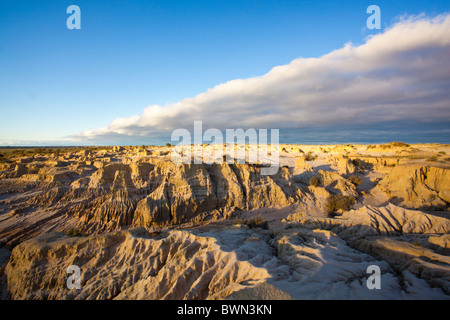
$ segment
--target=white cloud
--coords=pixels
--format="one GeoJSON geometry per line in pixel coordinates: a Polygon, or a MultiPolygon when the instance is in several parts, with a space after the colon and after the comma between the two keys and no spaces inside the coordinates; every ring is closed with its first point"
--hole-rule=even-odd
{"type": "Polygon", "coordinates": [[[450,121],[450,14],[432,18],[420,17],[404,18],[383,33],[368,38],[365,44],[358,46],[348,45],[318,58],[297,59],[286,65],[276,67],[261,77],[233,80],[210,89],[196,96],[165,106],[152,105],[144,109],[142,115],[116,119],[106,127],[83,132],[71,138],[83,141],[122,136],[152,136],[179,128],[190,128],[195,120],[202,120],[205,128],[299,128],[334,125],[369,124],[406,120],[419,122],[450,121]]]}

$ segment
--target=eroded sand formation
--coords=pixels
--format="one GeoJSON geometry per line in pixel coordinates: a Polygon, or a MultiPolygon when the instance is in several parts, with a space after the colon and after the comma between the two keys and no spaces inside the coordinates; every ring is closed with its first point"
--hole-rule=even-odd
{"type": "Polygon", "coordinates": [[[324,145],[320,146],[280,145],[280,169],[275,176],[260,175],[261,164],[175,164],[171,162],[170,147],[133,147],[87,148],[64,153],[38,153],[23,157],[13,156],[0,165],[0,295],[4,299],[304,299],[448,299],[450,295],[450,155],[450,145],[410,145],[399,143],[385,145],[324,145]],[[366,285],[367,269],[372,264],[381,269],[381,289],[369,290],[366,285]],[[67,289],[67,267],[76,264],[81,268],[81,289],[67,289]]]}

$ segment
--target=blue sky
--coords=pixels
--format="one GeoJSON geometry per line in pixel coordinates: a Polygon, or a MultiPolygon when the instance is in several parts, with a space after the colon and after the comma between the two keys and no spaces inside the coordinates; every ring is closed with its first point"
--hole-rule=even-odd
{"type": "MultiPolygon", "coordinates": [[[[289,64],[293,59],[319,57],[342,47],[350,42],[357,46],[363,44],[368,36],[382,32],[404,14],[413,15],[424,13],[431,16],[450,12],[450,1],[279,1],[195,1],[92,1],[73,0],[69,1],[44,1],[0,0],[0,109],[1,113],[0,144],[16,143],[21,144],[117,144],[114,138],[76,142],[61,139],[92,129],[105,127],[116,119],[140,115],[148,105],[166,106],[197,95],[231,80],[262,76],[276,66],[289,64]],[[382,28],[379,32],[365,28],[367,17],[366,8],[374,3],[381,8],[382,28]],[[70,30],[66,28],[67,8],[72,3],[81,8],[81,30],[70,30]]],[[[153,143],[149,137],[128,135],[125,139],[117,141],[129,144],[153,143]]],[[[444,130],[450,120],[444,118],[439,124],[444,130]]],[[[448,133],[439,142],[448,142],[448,133]]],[[[410,139],[421,140],[420,134],[410,139]]],[[[322,137],[321,141],[333,138],[322,137]]]]}

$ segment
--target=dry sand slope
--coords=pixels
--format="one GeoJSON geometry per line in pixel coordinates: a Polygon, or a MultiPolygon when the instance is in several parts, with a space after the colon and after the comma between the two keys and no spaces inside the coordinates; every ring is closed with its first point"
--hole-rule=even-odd
{"type": "Polygon", "coordinates": [[[62,152],[43,150],[22,156],[12,153],[0,163],[0,294],[2,299],[450,299],[450,173],[450,145],[411,145],[394,143],[385,145],[332,145],[328,146],[280,145],[280,169],[275,176],[260,175],[261,164],[175,164],[170,161],[170,147],[138,147],[86,148],[62,152]],[[80,289],[68,289],[66,283],[70,275],[66,272],[69,265],[78,265],[81,271],[80,289]],[[370,290],[365,283],[370,276],[367,270],[372,264],[380,268],[382,288],[370,290]]]}

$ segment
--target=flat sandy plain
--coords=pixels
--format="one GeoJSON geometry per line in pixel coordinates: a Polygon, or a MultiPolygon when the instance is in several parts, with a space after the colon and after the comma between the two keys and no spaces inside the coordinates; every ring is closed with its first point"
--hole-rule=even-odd
{"type": "Polygon", "coordinates": [[[450,145],[389,143],[381,145],[279,145],[280,167],[277,174],[270,176],[260,175],[262,164],[174,164],[171,160],[171,147],[154,146],[0,149],[0,299],[450,299],[450,145]],[[69,289],[67,268],[72,265],[80,268],[80,289],[69,289]],[[379,288],[369,288],[370,272],[370,265],[380,269],[379,288]]]}

